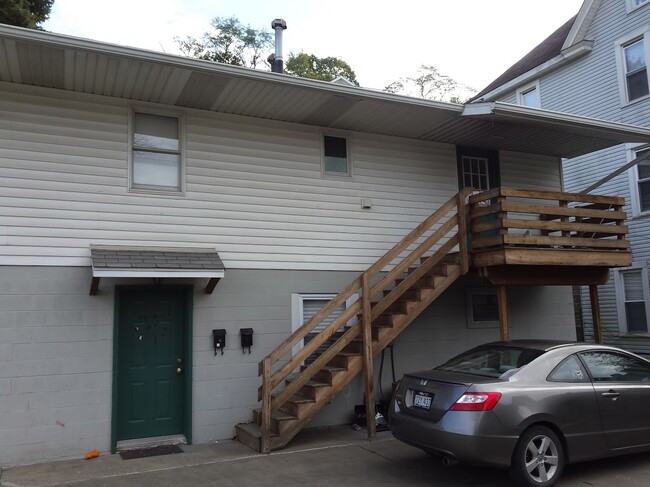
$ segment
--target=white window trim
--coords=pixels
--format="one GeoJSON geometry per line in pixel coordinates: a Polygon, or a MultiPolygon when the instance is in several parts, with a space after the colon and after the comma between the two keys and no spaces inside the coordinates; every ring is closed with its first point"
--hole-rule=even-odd
{"type": "Polygon", "coordinates": [[[535,90],[537,92],[539,101],[539,106],[534,108],[542,108],[542,101],[539,78],[537,80],[522,86],[516,90],[517,102],[520,105],[524,106],[523,101],[523,96],[531,91],[535,90]]]}
{"type": "Polygon", "coordinates": [[[353,163],[351,145],[352,147],[352,138],[350,134],[345,132],[332,131],[328,130],[324,130],[320,132],[321,162],[321,173],[323,178],[342,179],[351,179],[353,175],[353,163]],[[346,155],[348,163],[348,169],[347,173],[343,173],[328,171],[325,168],[325,148],[324,137],[326,136],[341,138],[346,139],[346,155]]]}
{"type": "MultiPolygon", "coordinates": [[[[632,218],[646,216],[650,215],[650,211],[642,212],[640,204],[640,197],[638,185],[639,180],[638,177],[638,168],[636,165],[628,170],[628,176],[630,192],[630,201],[632,213],[632,218]]],[[[631,162],[636,156],[636,152],[640,150],[649,147],[645,144],[626,144],[626,150],[627,162],[631,162]]]]}
{"type": "Polygon", "coordinates": [[[134,193],[174,196],[185,195],[186,181],[186,133],[185,114],[179,111],[169,110],[148,107],[132,106],[130,112],[128,122],[128,191],[134,193]],[[136,113],[156,115],[178,119],[179,127],[179,147],[180,157],[179,166],[179,188],[176,189],[152,186],[134,186],[133,181],[133,155],[134,121],[136,113]]]}
{"type": "Polygon", "coordinates": [[[648,73],[649,83],[650,81],[650,27],[647,26],[630,33],[623,38],[618,39],[614,44],[615,50],[618,78],[620,102],[622,107],[637,103],[650,98],[650,94],[637,98],[629,101],[626,77],[625,62],[625,58],[623,52],[625,46],[630,44],[643,38],[646,57],[646,69],[648,73]]]}
{"type": "MultiPolygon", "coordinates": [[[[302,321],[303,313],[304,313],[303,302],[308,299],[315,300],[328,300],[330,301],[335,298],[338,294],[326,294],[304,293],[291,293],[291,312],[292,334],[303,325],[302,321]]],[[[358,293],[354,293],[345,301],[345,309],[349,308],[353,303],[359,299],[358,293]]],[[[292,347],[292,354],[294,355],[304,346],[303,341],[301,341],[292,347]]]]}
{"type": "Polygon", "coordinates": [[[626,271],[641,270],[646,312],[646,320],[650,323],[650,284],[647,266],[639,263],[633,263],[630,267],[614,269],[614,279],[616,296],[617,312],[620,336],[650,336],[650,333],[629,332],[627,329],[627,323],[625,307],[625,295],[623,278],[622,276],[626,271]]]}
{"type": "Polygon", "coordinates": [[[634,11],[647,5],[650,5],[650,1],[646,1],[643,3],[639,5],[635,5],[635,4],[634,0],[626,0],[627,12],[629,13],[634,11]]]}
{"type": "Polygon", "coordinates": [[[467,327],[471,329],[499,328],[500,324],[499,319],[492,321],[474,321],[473,318],[472,297],[476,295],[485,295],[487,294],[497,296],[497,289],[490,287],[469,287],[465,289],[466,315],[467,327]]]}

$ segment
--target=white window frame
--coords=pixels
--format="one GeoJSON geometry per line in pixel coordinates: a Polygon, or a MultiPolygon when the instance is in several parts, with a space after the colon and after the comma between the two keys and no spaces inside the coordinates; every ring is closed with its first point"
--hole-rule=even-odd
{"type": "Polygon", "coordinates": [[[542,100],[541,96],[540,83],[538,79],[532,82],[521,87],[516,90],[517,102],[520,105],[524,106],[523,99],[525,95],[533,91],[537,92],[539,102],[539,106],[530,108],[542,108],[542,100]]]}
{"type": "Polygon", "coordinates": [[[135,106],[131,108],[128,125],[128,131],[129,135],[128,144],[128,188],[130,192],[139,193],[151,193],[159,195],[185,195],[186,168],[185,156],[186,152],[185,141],[186,137],[185,132],[185,116],[184,112],[146,107],[135,106]],[[178,187],[172,187],[153,185],[146,185],[134,184],[133,180],[134,162],[133,158],[134,146],[134,141],[135,119],[136,113],[161,116],[163,117],[176,118],[178,121],[179,152],[178,187]]]}
{"type": "Polygon", "coordinates": [[[650,0],[645,0],[641,2],[641,3],[637,5],[635,1],[636,0],[626,0],[627,8],[627,12],[629,13],[642,7],[650,4],[650,0]]]}
{"type": "Polygon", "coordinates": [[[333,131],[321,131],[320,135],[321,155],[321,172],[323,177],[328,178],[350,179],[353,174],[353,164],[351,147],[352,143],[352,138],[349,133],[333,131]],[[346,139],[346,147],[347,169],[347,173],[326,170],[325,157],[325,136],[346,139]]]}
{"type": "Polygon", "coordinates": [[[474,316],[473,309],[473,297],[479,295],[484,295],[497,296],[497,289],[490,287],[469,287],[465,289],[466,313],[466,317],[467,327],[471,329],[498,328],[500,325],[499,317],[497,320],[481,321],[474,321],[473,316],[474,316]]]}
{"type": "MultiPolygon", "coordinates": [[[[294,332],[304,324],[302,320],[304,313],[304,309],[303,304],[305,300],[326,300],[330,301],[338,295],[327,293],[323,294],[309,293],[291,293],[291,313],[292,333],[294,332]]],[[[345,302],[345,309],[348,309],[359,297],[357,293],[353,293],[345,302]]],[[[303,341],[301,341],[291,349],[294,355],[304,346],[303,341]]]]}
{"type": "MultiPolygon", "coordinates": [[[[630,191],[630,200],[633,218],[650,215],[650,210],[643,212],[641,208],[639,186],[638,167],[636,165],[628,170],[628,175],[630,191]]],[[[645,149],[650,149],[650,146],[643,144],[626,144],[626,148],[627,162],[630,162],[637,157],[637,153],[645,149]]]]}
{"type": "Polygon", "coordinates": [[[650,331],[650,283],[648,275],[648,270],[647,266],[639,263],[633,263],[632,266],[626,268],[614,269],[614,278],[616,297],[619,332],[621,336],[632,335],[650,336],[650,333],[636,332],[629,332],[627,329],[627,321],[625,305],[625,292],[624,287],[623,274],[627,272],[640,270],[642,274],[642,280],[644,296],[646,316],[646,321],[650,331]]]}
{"type": "Polygon", "coordinates": [[[461,167],[460,169],[462,174],[463,184],[466,188],[474,185],[466,185],[465,176],[469,175],[471,180],[474,173],[471,167],[467,168],[466,165],[466,161],[471,164],[471,160],[475,160],[479,161],[479,171],[476,175],[480,178],[485,178],[488,186],[487,188],[474,188],[476,194],[492,189],[492,183],[490,179],[490,162],[489,158],[484,156],[466,155],[462,154],[461,157],[461,167]]]}
{"type": "Polygon", "coordinates": [[[640,40],[644,42],[646,65],[646,71],[648,75],[648,81],[650,85],[650,28],[646,26],[629,34],[624,38],[618,39],[615,43],[616,62],[617,66],[619,89],[620,102],[623,107],[628,105],[637,103],[643,100],[650,98],[650,93],[632,100],[629,99],[628,91],[626,66],[624,52],[624,48],[631,44],[640,40]]]}

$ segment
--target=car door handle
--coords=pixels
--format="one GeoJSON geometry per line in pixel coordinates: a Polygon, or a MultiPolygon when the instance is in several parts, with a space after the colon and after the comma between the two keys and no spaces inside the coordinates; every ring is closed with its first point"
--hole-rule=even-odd
{"type": "Polygon", "coordinates": [[[602,393],[602,396],[606,398],[611,398],[615,399],[619,397],[620,395],[621,394],[613,390],[610,390],[610,391],[602,393]]]}

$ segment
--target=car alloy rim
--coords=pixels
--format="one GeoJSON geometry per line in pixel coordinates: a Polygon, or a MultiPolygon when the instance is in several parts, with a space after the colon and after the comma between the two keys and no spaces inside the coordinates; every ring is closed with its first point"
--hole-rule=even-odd
{"type": "Polygon", "coordinates": [[[527,446],[525,454],[525,464],[527,473],[535,482],[542,483],[552,479],[556,472],[558,467],[558,449],[556,444],[548,436],[542,435],[538,435],[531,439],[527,446]]]}

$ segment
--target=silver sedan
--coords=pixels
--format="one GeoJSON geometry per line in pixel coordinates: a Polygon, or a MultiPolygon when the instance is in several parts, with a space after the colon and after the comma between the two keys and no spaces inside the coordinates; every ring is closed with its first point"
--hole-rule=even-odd
{"type": "Polygon", "coordinates": [[[638,356],[613,347],[598,345],[523,340],[491,343],[470,350],[433,369],[405,374],[395,392],[389,414],[391,431],[397,439],[433,454],[442,456],[445,463],[464,463],[509,468],[513,479],[520,485],[546,487],[555,484],[566,463],[650,450],[650,362],[638,356]]]}

